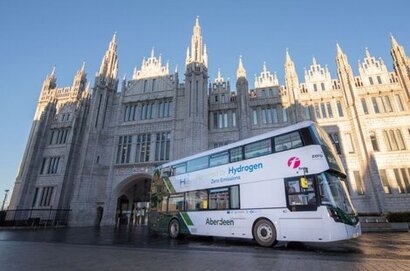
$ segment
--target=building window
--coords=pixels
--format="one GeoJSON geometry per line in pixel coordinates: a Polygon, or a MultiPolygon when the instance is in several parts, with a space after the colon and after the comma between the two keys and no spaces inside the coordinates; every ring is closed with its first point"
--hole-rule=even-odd
{"type": "Polygon", "coordinates": [[[346,142],[345,146],[346,146],[348,153],[354,153],[355,151],[354,152],[354,147],[351,135],[352,134],[348,133],[346,135],[345,133],[345,138],[346,142]]]}
{"type": "Polygon", "coordinates": [[[327,115],[326,108],[324,103],[321,103],[321,108],[322,116],[323,118],[327,118],[327,115]]]}
{"type": "Polygon", "coordinates": [[[373,131],[371,131],[370,134],[370,138],[373,149],[373,151],[377,152],[378,150],[379,152],[379,148],[375,132],[373,131]]]}
{"type": "Polygon", "coordinates": [[[392,106],[391,105],[390,98],[387,96],[383,96],[381,100],[383,104],[383,106],[386,112],[393,112],[392,106]]]}
{"type": "Polygon", "coordinates": [[[377,103],[376,97],[371,97],[371,99],[373,107],[374,113],[380,113],[379,107],[377,103]]]}
{"type": "Polygon", "coordinates": [[[40,174],[55,174],[59,173],[60,168],[60,164],[62,160],[62,158],[60,157],[45,157],[43,159],[40,171],[40,174]]]}
{"type": "Polygon", "coordinates": [[[235,127],[236,127],[236,112],[232,112],[232,126],[235,127]]]}
{"type": "Polygon", "coordinates": [[[335,102],[337,103],[337,106],[339,117],[343,117],[344,115],[342,106],[340,101],[335,102]]]}
{"type": "Polygon", "coordinates": [[[119,164],[125,164],[130,162],[130,157],[132,140],[132,136],[130,135],[126,136],[120,136],[119,139],[118,147],[117,152],[117,156],[116,163],[119,164]]]}
{"type": "Polygon", "coordinates": [[[353,171],[354,176],[356,185],[357,193],[359,195],[364,195],[365,193],[364,184],[363,180],[360,175],[360,172],[358,171],[353,171]]]}
{"type": "Polygon", "coordinates": [[[372,77],[369,77],[369,81],[370,85],[373,85],[374,84],[373,79],[372,77]]]}
{"type": "Polygon", "coordinates": [[[258,124],[257,111],[258,110],[254,109],[252,114],[253,118],[253,125],[257,125],[258,124]]]}
{"type": "Polygon", "coordinates": [[[394,130],[384,130],[383,133],[386,146],[388,151],[406,150],[404,149],[406,149],[402,135],[400,130],[398,129],[394,130]]]}
{"type": "Polygon", "coordinates": [[[404,185],[405,188],[407,193],[410,193],[410,169],[405,170],[407,169],[406,168],[402,168],[400,169],[402,177],[402,178],[404,185]]]}
{"type": "Polygon", "coordinates": [[[151,91],[154,91],[156,86],[155,87],[156,83],[156,79],[154,78],[152,82],[152,87],[151,91]]]}
{"type": "Polygon", "coordinates": [[[333,118],[333,116],[332,107],[330,102],[327,102],[326,105],[329,118],[333,118]]]}
{"type": "Polygon", "coordinates": [[[54,187],[50,187],[52,186],[48,187],[43,187],[40,199],[38,206],[43,207],[50,206],[51,201],[54,189],[54,187]]]}
{"type": "Polygon", "coordinates": [[[271,108],[272,120],[274,124],[277,124],[278,122],[278,116],[277,109],[275,108],[271,108]]]}
{"type": "Polygon", "coordinates": [[[339,138],[339,137],[338,133],[330,133],[328,134],[336,150],[337,154],[342,154],[341,149],[339,138]]]}
{"type": "Polygon", "coordinates": [[[159,103],[158,110],[158,116],[159,118],[163,118],[170,117],[171,115],[171,101],[162,101],[159,103]]]}
{"type": "Polygon", "coordinates": [[[382,81],[380,76],[377,76],[377,78],[378,84],[382,84],[382,81]]]}
{"type": "Polygon", "coordinates": [[[400,96],[401,95],[397,94],[395,96],[396,103],[399,110],[400,111],[404,111],[404,107],[400,96]]]}
{"type": "Polygon", "coordinates": [[[144,80],[143,87],[143,92],[146,92],[147,88],[147,80],[144,80]]]}
{"type": "Polygon", "coordinates": [[[325,85],[322,81],[321,86],[321,90],[324,91],[325,89],[325,85]]]}
{"type": "Polygon", "coordinates": [[[395,177],[397,185],[398,192],[401,194],[410,192],[410,191],[407,190],[406,187],[405,183],[401,175],[400,169],[396,169],[398,168],[394,169],[393,170],[395,177]]]}
{"type": "Polygon", "coordinates": [[[361,102],[364,114],[368,115],[366,114],[370,113],[368,111],[366,100],[365,98],[361,98],[361,102]]]}
{"type": "Polygon", "coordinates": [[[315,113],[317,119],[320,119],[321,117],[320,111],[319,104],[315,103],[314,105],[315,113]]]}
{"type": "Polygon", "coordinates": [[[160,133],[157,133],[156,136],[155,156],[155,160],[158,161],[162,161],[169,160],[170,148],[170,132],[164,132],[160,133]]]}
{"type": "Polygon", "coordinates": [[[149,134],[141,134],[137,135],[136,149],[135,162],[147,162],[149,161],[150,151],[150,146],[151,142],[150,141],[151,135],[149,134]]]}
{"type": "Polygon", "coordinates": [[[381,169],[380,172],[380,176],[384,192],[387,194],[391,194],[391,189],[387,176],[386,171],[385,169],[381,169]]]}
{"type": "Polygon", "coordinates": [[[283,122],[286,123],[288,121],[287,110],[286,108],[283,108],[282,112],[283,116],[283,122]]]}

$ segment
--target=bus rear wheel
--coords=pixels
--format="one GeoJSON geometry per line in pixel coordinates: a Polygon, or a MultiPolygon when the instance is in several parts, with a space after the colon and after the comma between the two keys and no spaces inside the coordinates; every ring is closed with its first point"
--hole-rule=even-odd
{"type": "Polygon", "coordinates": [[[174,218],[170,221],[168,229],[168,233],[170,238],[175,239],[179,237],[180,235],[180,225],[178,220],[174,218]]]}
{"type": "Polygon", "coordinates": [[[265,247],[270,247],[276,244],[276,230],[272,222],[266,219],[259,219],[255,224],[253,228],[253,234],[254,238],[258,244],[259,245],[265,247]]]}

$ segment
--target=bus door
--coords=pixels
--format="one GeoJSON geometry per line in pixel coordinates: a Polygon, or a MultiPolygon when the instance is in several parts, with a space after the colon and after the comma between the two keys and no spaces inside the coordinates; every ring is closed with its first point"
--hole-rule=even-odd
{"type": "Polygon", "coordinates": [[[322,230],[322,217],[318,211],[318,206],[319,202],[317,200],[318,194],[315,176],[297,176],[299,177],[285,178],[286,209],[281,213],[280,221],[281,239],[290,241],[294,240],[298,240],[302,241],[320,238],[322,230]]]}

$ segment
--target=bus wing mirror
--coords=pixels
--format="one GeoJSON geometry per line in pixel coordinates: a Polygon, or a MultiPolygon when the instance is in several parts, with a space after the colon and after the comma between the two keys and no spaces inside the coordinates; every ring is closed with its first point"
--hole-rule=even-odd
{"type": "Polygon", "coordinates": [[[306,177],[301,177],[300,180],[300,187],[303,189],[308,189],[309,187],[308,181],[306,177]]]}

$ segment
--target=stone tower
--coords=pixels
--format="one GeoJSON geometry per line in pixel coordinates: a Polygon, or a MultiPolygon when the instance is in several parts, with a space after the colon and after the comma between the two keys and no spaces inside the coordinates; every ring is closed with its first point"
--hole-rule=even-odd
{"type": "Polygon", "coordinates": [[[208,148],[208,94],[207,90],[208,80],[208,57],[206,47],[202,42],[201,28],[199,24],[199,19],[197,16],[191,40],[191,47],[187,49],[185,65],[185,84],[184,89],[179,89],[177,100],[178,106],[177,119],[182,119],[182,122],[178,122],[175,137],[175,141],[176,145],[174,158],[181,157],[199,152],[208,148]]]}

